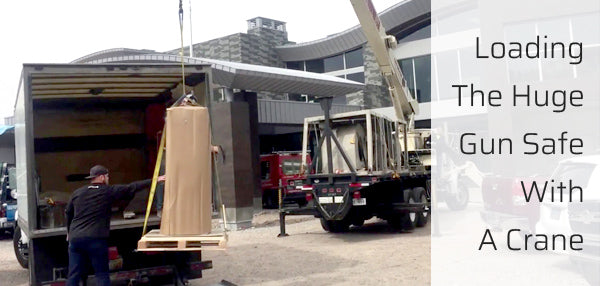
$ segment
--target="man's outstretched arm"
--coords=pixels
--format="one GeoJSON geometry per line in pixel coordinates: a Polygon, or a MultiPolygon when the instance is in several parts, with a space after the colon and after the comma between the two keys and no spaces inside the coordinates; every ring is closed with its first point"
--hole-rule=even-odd
{"type": "MultiPolygon", "coordinates": [[[[136,192],[144,189],[150,186],[152,182],[152,179],[145,179],[147,180],[136,181],[126,185],[111,185],[111,194],[113,198],[117,200],[126,199],[132,199],[136,192]]],[[[158,183],[165,181],[165,174],[157,178],[158,183]]]]}

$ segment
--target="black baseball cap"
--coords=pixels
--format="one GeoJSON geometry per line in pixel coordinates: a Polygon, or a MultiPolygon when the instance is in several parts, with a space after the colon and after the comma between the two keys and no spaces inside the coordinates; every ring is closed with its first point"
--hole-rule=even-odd
{"type": "Polygon", "coordinates": [[[108,174],[108,169],[105,167],[101,165],[94,165],[90,170],[90,175],[84,178],[89,179],[91,179],[99,176],[108,174]]]}

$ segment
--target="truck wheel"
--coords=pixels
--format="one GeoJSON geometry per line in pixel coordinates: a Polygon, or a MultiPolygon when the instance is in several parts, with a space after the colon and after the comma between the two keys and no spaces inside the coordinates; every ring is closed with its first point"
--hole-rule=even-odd
{"type": "MultiPolygon", "coordinates": [[[[408,213],[402,213],[394,217],[388,219],[388,224],[390,224],[393,228],[405,230],[411,230],[415,228],[417,218],[417,214],[413,212],[408,213]]],[[[403,191],[404,198],[404,202],[410,203],[414,203],[416,202],[412,195],[412,189],[407,189],[403,191]]]]}
{"type": "MultiPolygon", "coordinates": [[[[415,228],[416,227],[417,217],[417,213],[411,212],[404,215],[403,214],[402,221],[402,228],[406,230],[411,230],[415,228]]],[[[412,189],[407,189],[403,191],[404,194],[405,202],[411,203],[415,203],[418,201],[414,198],[412,189]]]]}
{"type": "Polygon", "coordinates": [[[267,209],[274,209],[278,208],[278,192],[273,190],[268,190],[263,193],[263,207],[267,209]]]}
{"type": "Polygon", "coordinates": [[[13,241],[14,251],[18,262],[23,268],[27,269],[28,267],[28,248],[27,244],[23,243],[21,239],[21,230],[18,224],[15,228],[13,236],[13,241]]]}
{"type": "Polygon", "coordinates": [[[393,228],[399,230],[403,230],[410,231],[414,229],[415,225],[414,221],[411,221],[411,218],[409,213],[403,213],[405,214],[401,214],[396,217],[388,219],[388,224],[393,228]]]}
{"type": "Polygon", "coordinates": [[[352,225],[357,226],[355,227],[360,227],[364,225],[365,220],[363,219],[355,219],[354,221],[353,219],[352,225]]]}
{"type": "Polygon", "coordinates": [[[468,189],[463,188],[459,188],[456,194],[449,194],[451,193],[446,194],[445,199],[446,203],[451,210],[455,211],[464,210],[466,207],[468,203],[469,199],[469,194],[468,189]]]}
{"type": "MultiPolygon", "coordinates": [[[[421,187],[417,187],[412,190],[412,194],[415,201],[415,202],[420,203],[426,203],[428,202],[426,194],[425,189],[421,187]]],[[[428,221],[429,217],[429,208],[427,208],[427,212],[417,213],[416,214],[416,227],[422,227],[426,225],[428,221]]]]}
{"type": "Polygon", "coordinates": [[[327,221],[323,218],[321,218],[320,221],[321,225],[323,229],[324,230],[328,232],[330,231],[330,227],[329,226],[328,221],[327,221]]]}
{"type": "Polygon", "coordinates": [[[301,200],[297,200],[297,204],[298,204],[300,208],[305,207],[308,203],[306,199],[299,199],[301,200]]]}
{"type": "Polygon", "coordinates": [[[325,218],[321,218],[321,225],[324,230],[330,232],[334,233],[338,233],[347,232],[349,229],[349,223],[344,220],[337,221],[333,220],[329,221],[324,219],[325,218]]]}

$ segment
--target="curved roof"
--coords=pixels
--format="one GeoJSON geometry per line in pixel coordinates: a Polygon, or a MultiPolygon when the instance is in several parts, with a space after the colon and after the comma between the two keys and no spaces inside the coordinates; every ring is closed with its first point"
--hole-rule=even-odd
{"type": "MultiPolygon", "coordinates": [[[[329,37],[313,41],[296,44],[275,47],[281,60],[285,62],[290,61],[297,61],[323,58],[354,49],[366,43],[366,39],[359,25],[329,37]]],[[[430,18],[431,4],[429,0],[405,0],[387,9],[379,14],[381,20],[383,25],[390,34],[395,34],[400,30],[410,30],[414,25],[430,18]]]]}
{"type": "MultiPolygon", "coordinates": [[[[345,95],[362,89],[364,84],[329,75],[288,69],[209,59],[182,57],[185,64],[203,64],[211,66],[214,83],[227,87],[241,89],[259,91],[282,92],[307,94],[326,97],[345,95]]],[[[87,61],[86,64],[130,63],[134,62],[180,63],[182,58],[178,56],[165,54],[145,54],[143,55],[129,55],[103,58],[87,61]]]]}
{"type": "Polygon", "coordinates": [[[79,58],[70,63],[85,63],[104,58],[111,57],[119,56],[136,55],[154,53],[156,52],[153,50],[148,50],[144,49],[140,50],[139,49],[119,48],[115,48],[113,49],[109,49],[96,52],[79,58]]]}

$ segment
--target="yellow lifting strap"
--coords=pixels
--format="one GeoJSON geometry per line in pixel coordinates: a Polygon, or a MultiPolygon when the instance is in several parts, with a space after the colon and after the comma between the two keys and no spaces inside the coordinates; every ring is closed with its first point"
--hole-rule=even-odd
{"type": "Polygon", "coordinates": [[[163,156],[163,152],[165,144],[165,139],[166,123],[163,129],[159,147],[157,158],[152,179],[151,189],[150,190],[148,202],[145,217],[143,227],[143,231],[142,236],[146,234],[147,224],[149,217],[154,197],[161,164],[163,156]]]}

